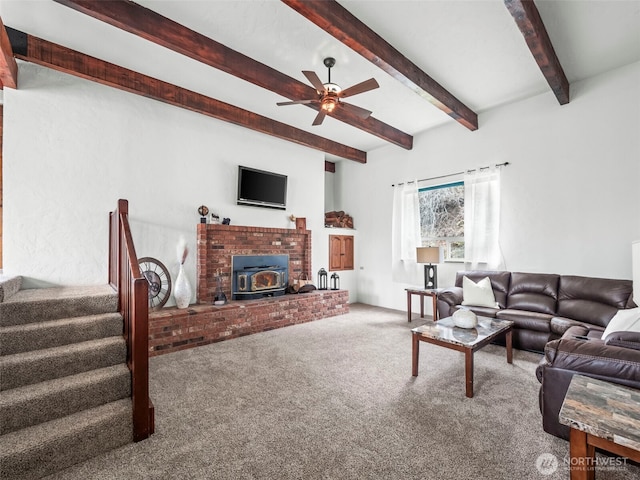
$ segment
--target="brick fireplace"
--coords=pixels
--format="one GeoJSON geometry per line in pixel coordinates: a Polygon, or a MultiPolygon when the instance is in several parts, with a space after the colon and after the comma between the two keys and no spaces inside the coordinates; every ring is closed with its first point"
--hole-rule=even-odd
{"type": "Polygon", "coordinates": [[[212,305],[216,286],[215,275],[219,271],[222,276],[224,292],[230,300],[232,285],[232,256],[237,255],[289,255],[289,279],[295,279],[303,272],[311,276],[311,231],[302,230],[199,224],[197,228],[197,303],[186,309],[165,308],[149,314],[149,355],[154,356],[209,344],[246,335],[349,313],[349,292],[345,290],[332,291],[328,290],[247,300],[231,300],[228,304],[220,306],[212,305]]]}
{"type": "Polygon", "coordinates": [[[228,299],[232,297],[232,259],[234,255],[289,255],[289,279],[293,280],[303,273],[313,279],[311,268],[311,232],[307,230],[284,229],[210,224],[198,224],[197,231],[197,303],[213,303],[216,286],[215,276],[219,270],[222,277],[222,288],[228,299]]]}

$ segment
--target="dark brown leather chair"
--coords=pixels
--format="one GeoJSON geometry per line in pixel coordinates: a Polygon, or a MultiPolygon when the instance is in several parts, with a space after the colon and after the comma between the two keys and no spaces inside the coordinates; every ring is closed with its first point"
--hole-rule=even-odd
{"type": "Polygon", "coordinates": [[[571,326],[561,338],[548,343],[545,348],[545,354],[536,371],[537,377],[541,384],[539,392],[539,402],[543,420],[543,427],[546,432],[564,439],[569,438],[569,427],[560,424],[557,419],[572,377],[575,373],[630,387],[640,389],[640,334],[632,332],[618,332],[608,335],[606,340],[601,339],[604,329],[596,326],[571,326]]]}

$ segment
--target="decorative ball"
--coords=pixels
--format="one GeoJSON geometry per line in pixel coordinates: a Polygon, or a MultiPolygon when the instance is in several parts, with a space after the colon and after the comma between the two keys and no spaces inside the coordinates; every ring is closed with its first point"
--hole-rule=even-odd
{"type": "Polygon", "coordinates": [[[200,216],[205,217],[208,215],[209,211],[208,207],[204,205],[201,205],[198,209],[198,214],[199,212],[200,216]]]}
{"type": "Polygon", "coordinates": [[[477,326],[478,322],[476,314],[470,310],[466,309],[458,309],[452,316],[454,325],[461,328],[473,328],[477,326]]]}

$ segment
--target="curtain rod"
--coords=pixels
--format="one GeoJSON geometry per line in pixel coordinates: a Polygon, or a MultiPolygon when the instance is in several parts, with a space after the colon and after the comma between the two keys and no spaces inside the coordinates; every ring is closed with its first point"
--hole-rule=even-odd
{"type": "MultiPolygon", "coordinates": [[[[460,172],[453,173],[444,175],[438,176],[422,179],[417,180],[416,182],[420,182],[445,178],[465,174],[463,173],[473,172],[477,170],[483,170],[488,169],[492,166],[488,166],[484,167],[480,167],[479,169],[471,169],[460,172]]],[[[497,167],[500,167],[509,165],[509,162],[505,162],[503,163],[494,165],[497,167]]],[[[414,181],[403,182],[403,183],[393,184],[390,186],[394,187],[397,185],[404,185],[404,183],[413,183],[414,181]]]]}

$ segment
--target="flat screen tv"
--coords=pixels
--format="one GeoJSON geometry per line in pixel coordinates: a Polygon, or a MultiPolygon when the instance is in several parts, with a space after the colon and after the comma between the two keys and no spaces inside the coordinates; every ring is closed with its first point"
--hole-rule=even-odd
{"type": "Polygon", "coordinates": [[[237,204],[279,209],[284,210],[286,207],[287,185],[287,176],[241,166],[239,166],[238,175],[238,189],[237,204]]]}

